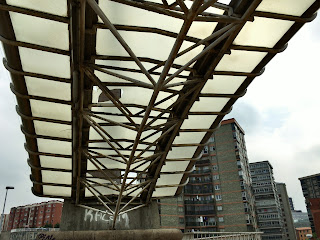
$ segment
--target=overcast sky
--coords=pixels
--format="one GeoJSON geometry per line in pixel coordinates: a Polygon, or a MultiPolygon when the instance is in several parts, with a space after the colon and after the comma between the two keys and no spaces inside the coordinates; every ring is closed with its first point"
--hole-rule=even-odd
{"type": "MultiPolygon", "coordinates": [[[[297,209],[305,210],[304,200],[298,178],[320,172],[320,126],[319,122],[320,116],[320,79],[319,75],[320,63],[320,19],[319,17],[311,23],[306,24],[290,42],[287,50],[279,54],[267,65],[265,73],[261,76],[256,78],[253,83],[249,86],[247,94],[234,105],[233,110],[225,119],[235,117],[246,133],[246,145],[250,162],[269,160],[273,166],[276,181],[286,183],[289,196],[293,197],[294,203],[297,209]]],[[[5,192],[5,186],[12,185],[16,189],[10,190],[5,212],[9,212],[11,207],[47,200],[34,196],[31,192],[31,182],[29,178],[30,170],[27,164],[27,154],[24,148],[24,137],[20,130],[21,121],[15,111],[16,99],[9,89],[9,75],[1,63],[0,68],[0,157],[1,164],[0,173],[0,209],[2,210],[5,192]]],[[[1,59],[3,54],[1,48],[1,59]]]]}

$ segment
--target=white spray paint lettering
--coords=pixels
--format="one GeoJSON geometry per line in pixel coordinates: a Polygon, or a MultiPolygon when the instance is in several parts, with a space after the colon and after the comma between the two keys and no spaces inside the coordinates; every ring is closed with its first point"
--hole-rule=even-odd
{"type": "MultiPolygon", "coordinates": [[[[93,221],[97,222],[102,221],[109,222],[113,221],[113,216],[109,216],[106,214],[101,212],[85,209],[84,221],[88,221],[92,222],[93,221]]],[[[125,227],[129,228],[129,218],[127,213],[125,213],[118,216],[117,221],[117,222],[121,222],[124,223],[125,227]]]]}

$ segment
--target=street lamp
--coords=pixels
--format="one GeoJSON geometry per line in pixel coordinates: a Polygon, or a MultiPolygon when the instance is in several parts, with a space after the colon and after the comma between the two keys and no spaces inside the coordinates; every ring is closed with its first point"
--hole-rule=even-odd
{"type": "Polygon", "coordinates": [[[4,214],[5,207],[6,203],[7,195],[8,190],[13,189],[15,188],[11,186],[6,186],[6,192],[4,204],[2,213],[1,217],[0,226],[0,233],[2,230],[2,226],[4,214]]]}

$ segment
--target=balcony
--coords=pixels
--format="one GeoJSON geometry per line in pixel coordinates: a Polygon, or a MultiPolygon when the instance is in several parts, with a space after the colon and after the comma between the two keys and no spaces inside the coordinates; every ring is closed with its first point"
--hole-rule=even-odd
{"type": "Polygon", "coordinates": [[[212,199],[208,200],[185,200],[184,203],[187,204],[213,204],[214,202],[214,200],[212,199]]]}
{"type": "Polygon", "coordinates": [[[213,193],[213,189],[185,189],[185,194],[191,194],[195,195],[200,194],[211,194],[213,193]]]}
{"type": "Polygon", "coordinates": [[[198,179],[194,180],[191,180],[190,178],[189,183],[203,184],[201,183],[213,183],[212,179],[203,180],[202,178],[202,180],[200,179],[196,180],[198,179]]]}
{"type": "Polygon", "coordinates": [[[196,170],[192,172],[192,175],[198,174],[202,174],[211,173],[211,170],[209,169],[202,169],[200,170],[196,170]]]}
{"type": "Polygon", "coordinates": [[[216,226],[216,222],[186,222],[186,226],[192,227],[195,226],[216,226]]]}
{"type": "Polygon", "coordinates": [[[216,214],[215,210],[204,210],[200,211],[194,210],[186,210],[185,213],[185,215],[212,215],[216,214]]]}

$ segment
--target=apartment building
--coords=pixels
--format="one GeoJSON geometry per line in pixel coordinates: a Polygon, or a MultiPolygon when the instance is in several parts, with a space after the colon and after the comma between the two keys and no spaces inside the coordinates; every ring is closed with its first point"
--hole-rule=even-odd
{"type": "Polygon", "coordinates": [[[306,204],[308,214],[311,225],[312,232],[317,234],[318,238],[320,237],[320,174],[316,174],[314,175],[307,176],[305,177],[299,178],[301,185],[306,204]]]}
{"type": "Polygon", "coordinates": [[[63,202],[55,200],[51,201],[32,204],[23,206],[15,207],[11,208],[8,226],[8,232],[12,229],[23,228],[37,228],[42,227],[46,225],[49,225],[53,227],[58,223],[60,223],[61,216],[62,214],[63,202]]]}
{"type": "Polygon", "coordinates": [[[255,231],[257,227],[254,204],[248,160],[243,130],[234,118],[228,120],[222,121],[220,128],[213,133],[203,151],[202,157],[195,163],[195,169],[189,177],[189,182],[184,189],[185,223],[186,231],[215,231],[238,232],[255,231]]]}
{"type": "Polygon", "coordinates": [[[267,161],[260,162],[250,163],[250,171],[251,173],[253,190],[255,198],[255,203],[257,214],[258,226],[260,230],[265,233],[261,236],[263,240],[276,239],[285,239],[285,233],[283,219],[282,215],[281,206],[275,181],[273,175],[273,168],[271,164],[267,161]]]}
{"type": "Polygon", "coordinates": [[[294,223],[291,211],[291,207],[292,199],[291,200],[291,204],[287,193],[286,184],[284,183],[276,183],[281,209],[282,217],[283,217],[284,231],[284,235],[283,240],[295,240],[297,239],[295,230],[294,223]]]}

